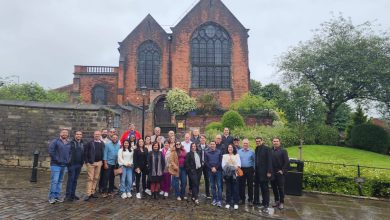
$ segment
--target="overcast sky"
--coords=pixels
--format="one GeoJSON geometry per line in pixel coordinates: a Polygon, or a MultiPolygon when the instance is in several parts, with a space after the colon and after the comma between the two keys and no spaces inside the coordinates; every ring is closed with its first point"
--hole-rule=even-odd
{"type": "MultiPolygon", "coordinates": [[[[104,65],[117,66],[119,61],[118,42],[123,40],[144,17],[149,13],[166,29],[175,25],[183,15],[199,1],[197,0],[35,0],[0,0],[0,77],[19,76],[21,82],[35,81],[47,88],[55,88],[72,83],[74,65],[104,65]]],[[[273,64],[276,58],[300,41],[304,41],[311,38],[313,29],[318,28],[321,23],[331,18],[332,12],[336,15],[341,12],[346,17],[350,17],[355,25],[368,21],[374,21],[381,26],[381,30],[390,30],[390,0],[384,0],[222,0],[225,4],[241,22],[245,27],[250,29],[249,48],[249,59],[252,78],[259,80],[264,84],[278,81],[273,64]]],[[[16,82],[18,77],[10,77],[16,82]]]]}

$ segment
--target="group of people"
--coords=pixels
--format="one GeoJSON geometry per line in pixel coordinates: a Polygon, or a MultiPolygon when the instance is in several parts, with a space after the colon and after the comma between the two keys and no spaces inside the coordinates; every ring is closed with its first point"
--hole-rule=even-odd
{"type": "Polygon", "coordinates": [[[231,208],[238,209],[238,205],[247,203],[262,207],[260,211],[267,212],[270,205],[269,183],[271,183],[275,201],[272,206],[280,209],[284,208],[284,181],[289,162],[287,151],[281,148],[280,138],[272,138],[272,149],[266,146],[262,138],[256,138],[256,147],[254,151],[249,148],[249,139],[243,139],[240,147],[240,138],[233,138],[229,133],[229,129],[225,127],[222,135],[216,135],[215,140],[207,141],[205,135],[200,135],[197,129],[185,134],[183,141],[179,141],[174,132],[170,130],[167,137],[161,136],[161,128],[155,127],[153,136],[147,136],[143,139],[140,134],[135,128],[134,124],[130,124],[128,130],[119,137],[115,129],[95,131],[91,142],[84,142],[82,138],[82,131],[75,131],[73,140],[69,140],[69,131],[65,129],[61,130],[59,138],[54,139],[49,146],[49,153],[51,157],[51,183],[49,195],[49,203],[53,204],[57,202],[80,200],[76,193],[77,181],[83,165],[85,164],[88,177],[84,201],[99,197],[97,192],[101,193],[101,197],[115,196],[115,175],[120,175],[118,194],[124,199],[132,197],[132,193],[136,193],[136,198],[140,199],[148,195],[155,199],[168,197],[172,187],[175,198],[180,201],[187,200],[187,194],[195,204],[199,204],[199,189],[202,176],[204,180],[205,192],[207,199],[212,199],[212,205],[222,207],[222,195],[225,187],[225,208],[231,208]],[[62,181],[67,170],[68,176],[65,197],[61,196],[62,181]],[[262,198],[260,203],[260,190],[262,198]]]}

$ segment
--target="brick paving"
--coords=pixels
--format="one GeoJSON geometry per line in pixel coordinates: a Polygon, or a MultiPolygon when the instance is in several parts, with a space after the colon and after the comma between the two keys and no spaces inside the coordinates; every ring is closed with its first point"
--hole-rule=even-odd
{"type": "MultiPolygon", "coordinates": [[[[52,205],[48,203],[47,198],[49,183],[49,171],[38,171],[38,183],[29,183],[31,170],[27,169],[0,167],[0,219],[124,219],[228,219],[390,219],[390,201],[383,201],[337,196],[306,193],[302,196],[287,196],[284,211],[275,210],[275,214],[271,216],[260,213],[258,208],[247,205],[240,206],[239,210],[228,210],[211,206],[210,201],[205,199],[202,193],[200,206],[195,206],[192,202],[182,201],[177,201],[172,197],[155,201],[148,198],[139,200],[133,194],[133,198],[124,200],[119,197],[93,199],[88,202],[81,201],[58,203],[52,205]]],[[[77,194],[82,197],[85,188],[86,174],[81,174],[77,194]]]]}

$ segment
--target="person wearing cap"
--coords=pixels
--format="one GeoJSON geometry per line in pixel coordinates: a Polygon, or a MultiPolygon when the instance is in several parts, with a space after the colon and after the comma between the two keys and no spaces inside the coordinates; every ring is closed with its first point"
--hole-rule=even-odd
{"type": "Polygon", "coordinates": [[[236,148],[236,149],[238,152],[241,148],[240,144],[240,140],[239,137],[235,137],[233,140],[233,147],[236,148]]]}

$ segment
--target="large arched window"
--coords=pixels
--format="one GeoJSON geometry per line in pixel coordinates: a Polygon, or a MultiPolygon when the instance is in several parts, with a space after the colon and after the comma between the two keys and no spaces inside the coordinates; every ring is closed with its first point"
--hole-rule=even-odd
{"type": "Polygon", "coordinates": [[[137,54],[138,58],[137,73],[137,84],[138,88],[145,86],[145,87],[150,88],[159,88],[160,76],[161,54],[159,47],[152,41],[149,40],[143,43],[139,46],[137,54]]]}
{"type": "Polygon", "coordinates": [[[106,105],[107,103],[106,88],[102,85],[97,85],[93,87],[92,92],[92,103],[95,104],[106,105]]]}
{"type": "Polygon", "coordinates": [[[212,23],[208,23],[201,26],[193,33],[191,40],[191,51],[192,77],[192,88],[231,88],[231,75],[230,71],[231,61],[231,40],[228,33],[219,25],[212,23]]]}

